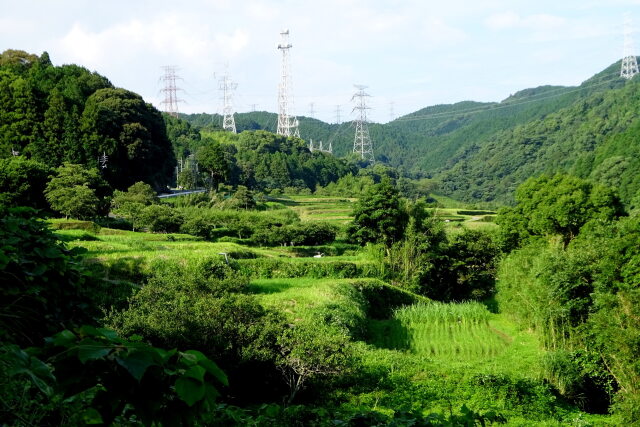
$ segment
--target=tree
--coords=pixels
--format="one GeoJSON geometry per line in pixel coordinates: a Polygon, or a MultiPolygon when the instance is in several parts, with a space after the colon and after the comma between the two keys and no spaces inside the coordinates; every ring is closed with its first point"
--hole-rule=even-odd
{"type": "Polygon", "coordinates": [[[517,205],[513,208],[508,208],[501,211],[497,221],[501,226],[501,238],[504,245],[510,250],[528,236],[561,235],[566,246],[577,234],[581,227],[590,220],[595,219],[609,221],[624,214],[624,210],[619,198],[613,190],[580,178],[568,175],[557,174],[551,177],[545,175],[535,178],[531,178],[516,189],[516,197],[517,205]]]}
{"type": "Polygon", "coordinates": [[[349,369],[351,356],[349,338],[341,329],[321,324],[308,322],[298,324],[287,329],[278,338],[278,344],[280,348],[280,355],[277,362],[279,368],[284,376],[290,391],[287,403],[291,404],[298,392],[302,390],[307,382],[316,378],[340,375],[349,369]]]}
{"type": "Polygon", "coordinates": [[[158,201],[155,190],[149,185],[143,182],[137,182],[130,187],[126,192],[115,190],[111,202],[111,210],[114,215],[127,219],[132,225],[133,231],[135,231],[137,225],[140,223],[145,206],[148,206],[158,201]]]}
{"type": "Polygon", "coordinates": [[[45,196],[54,211],[62,213],[66,218],[71,217],[83,219],[92,217],[103,211],[104,206],[103,198],[108,188],[106,182],[101,178],[97,169],[86,170],[82,166],[73,164],[65,163],[64,165],[56,169],[56,174],[47,185],[45,191],[45,196]]]}
{"type": "Polygon", "coordinates": [[[0,206],[12,207],[23,206],[32,207],[38,209],[48,209],[48,204],[43,194],[47,183],[49,179],[50,168],[44,164],[33,160],[28,160],[21,156],[4,159],[0,159],[0,206]]]}
{"type": "Polygon", "coordinates": [[[169,206],[160,204],[145,206],[138,214],[138,224],[134,223],[134,227],[139,228],[146,228],[152,232],[163,232],[170,233],[178,231],[183,221],[182,216],[176,211],[169,206]]]}
{"type": "Polygon", "coordinates": [[[408,221],[408,215],[403,206],[398,192],[388,179],[383,179],[382,183],[371,186],[354,207],[354,219],[349,228],[349,233],[352,239],[363,245],[368,242],[381,242],[388,248],[401,239],[408,221]]]}
{"type": "Polygon", "coordinates": [[[92,162],[105,152],[109,159],[105,173],[106,178],[115,188],[123,189],[138,181],[148,182],[156,189],[164,188],[169,183],[176,162],[171,145],[166,133],[165,124],[161,113],[135,93],[122,89],[105,88],[96,90],[87,100],[81,118],[81,128],[83,132],[84,152],[88,162],[92,162]]]}
{"type": "Polygon", "coordinates": [[[125,192],[115,189],[111,203],[112,207],[116,209],[125,203],[138,203],[147,206],[157,202],[158,200],[155,190],[150,185],[143,182],[138,182],[127,188],[129,189],[125,192]]]}
{"type": "Polygon", "coordinates": [[[196,157],[200,166],[209,172],[210,180],[210,188],[211,188],[217,191],[219,184],[224,182],[229,177],[230,171],[230,163],[227,154],[221,145],[216,142],[210,142],[210,143],[200,148],[197,153],[196,157]]]}
{"type": "Polygon", "coordinates": [[[256,202],[254,198],[253,192],[249,190],[246,186],[239,185],[231,200],[232,200],[235,205],[240,207],[246,210],[256,208],[256,202]]]}

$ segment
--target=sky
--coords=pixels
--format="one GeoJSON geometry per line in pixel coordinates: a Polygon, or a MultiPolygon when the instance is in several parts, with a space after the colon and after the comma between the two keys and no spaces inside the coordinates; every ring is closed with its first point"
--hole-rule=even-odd
{"type": "MultiPolygon", "coordinates": [[[[138,93],[161,110],[163,65],[177,66],[181,113],[222,113],[218,79],[226,70],[238,86],[233,95],[234,110],[241,112],[254,110],[276,112],[281,55],[277,48],[281,30],[289,28],[291,79],[295,115],[310,116],[313,102],[313,117],[333,123],[339,105],[341,122],[354,119],[352,98],[356,84],[368,86],[369,120],[382,123],[431,105],[452,103],[467,100],[497,102],[522,89],[544,85],[576,85],[623,57],[623,16],[628,12],[638,29],[640,22],[640,0],[526,0],[327,0],[317,1],[297,0],[113,0],[103,1],[73,0],[0,0],[0,50],[18,49],[37,54],[47,51],[54,65],[75,63],[106,76],[115,85],[138,93]]],[[[633,30],[635,46],[640,46],[640,32],[633,30]]]]}

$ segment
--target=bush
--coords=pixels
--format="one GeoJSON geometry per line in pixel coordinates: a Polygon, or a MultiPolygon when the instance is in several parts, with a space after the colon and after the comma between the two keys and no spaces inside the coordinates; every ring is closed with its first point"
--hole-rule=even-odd
{"type": "Polygon", "coordinates": [[[391,317],[395,309],[404,306],[414,304],[421,301],[428,301],[427,299],[406,291],[397,287],[389,285],[379,280],[368,279],[370,280],[357,280],[352,282],[352,286],[360,292],[366,301],[367,311],[367,317],[378,319],[387,319],[391,317]]]}
{"type": "Polygon", "coordinates": [[[302,260],[298,259],[294,260],[283,258],[258,258],[256,259],[238,260],[237,263],[239,271],[251,278],[291,278],[300,277],[323,278],[356,278],[363,277],[382,278],[383,274],[378,263],[370,262],[326,261],[302,260]]]}
{"type": "Polygon", "coordinates": [[[81,266],[80,250],[68,250],[48,228],[46,223],[37,219],[34,210],[26,208],[15,208],[0,213],[0,275],[2,282],[0,289],[0,341],[16,343],[20,345],[40,344],[43,338],[57,332],[60,327],[70,327],[89,321],[94,313],[89,295],[96,291],[90,287],[93,279],[88,271],[81,266]]]}
{"type": "Polygon", "coordinates": [[[291,245],[300,246],[309,246],[322,245],[331,243],[335,240],[337,232],[337,227],[327,223],[313,222],[308,222],[304,223],[300,223],[279,227],[272,227],[264,229],[258,229],[254,234],[252,239],[256,244],[264,246],[291,245]]]}
{"type": "Polygon", "coordinates": [[[152,232],[174,233],[179,231],[183,220],[182,216],[177,211],[166,205],[151,205],[145,207],[142,211],[136,225],[137,228],[145,228],[152,232]]]}

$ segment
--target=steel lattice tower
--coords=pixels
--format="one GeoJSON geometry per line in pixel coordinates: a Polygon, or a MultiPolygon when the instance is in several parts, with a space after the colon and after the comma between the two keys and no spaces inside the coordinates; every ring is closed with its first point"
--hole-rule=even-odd
{"type": "Polygon", "coordinates": [[[370,109],[366,104],[366,98],[370,96],[364,90],[367,86],[355,85],[358,90],[351,100],[356,102],[352,112],[358,110],[358,118],[354,120],[355,134],[353,152],[359,154],[361,159],[374,163],[373,145],[370,136],[367,124],[367,110],[370,109]]]}
{"type": "Polygon", "coordinates": [[[340,105],[336,105],[336,124],[340,124],[341,122],[341,115],[340,117],[341,110],[340,105]]]}
{"type": "Polygon", "coordinates": [[[629,15],[625,16],[624,29],[624,46],[622,63],[620,76],[627,79],[631,79],[635,75],[639,73],[637,59],[635,55],[632,37],[632,30],[631,19],[629,15]]]}
{"type": "Polygon", "coordinates": [[[296,117],[291,114],[293,107],[293,102],[290,95],[291,85],[291,78],[289,58],[289,51],[292,46],[289,42],[289,30],[284,30],[280,33],[281,37],[281,42],[277,47],[282,53],[281,78],[279,86],[278,101],[278,117],[277,134],[289,137],[294,136],[299,137],[298,121],[296,117]]]}
{"type": "Polygon", "coordinates": [[[222,92],[223,110],[223,129],[236,134],[236,127],[234,117],[234,113],[232,105],[232,91],[237,88],[237,83],[232,81],[227,72],[219,78],[219,88],[222,92]]]}
{"type": "Polygon", "coordinates": [[[180,79],[176,73],[178,68],[175,66],[163,66],[164,74],[161,79],[164,83],[164,88],[161,90],[164,94],[164,100],[160,103],[164,106],[163,111],[174,117],[178,117],[178,103],[182,101],[177,96],[177,91],[181,89],[176,86],[176,80],[180,79]]]}

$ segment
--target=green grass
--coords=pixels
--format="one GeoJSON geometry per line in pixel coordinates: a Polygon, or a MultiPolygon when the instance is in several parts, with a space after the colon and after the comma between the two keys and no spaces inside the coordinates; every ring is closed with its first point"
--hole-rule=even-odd
{"type": "MultiPolygon", "coordinates": [[[[262,304],[266,306],[280,309],[293,320],[301,318],[320,306],[333,302],[339,302],[340,299],[338,289],[341,284],[348,284],[351,279],[326,279],[295,278],[291,279],[261,279],[253,280],[250,285],[250,292],[256,294],[262,304]]],[[[341,302],[348,303],[346,300],[341,302]]]]}
{"type": "Polygon", "coordinates": [[[311,196],[289,195],[275,200],[295,211],[303,221],[321,221],[332,222],[338,224],[343,224],[352,220],[353,203],[358,199],[350,198],[344,198],[328,196],[311,196]]]}
{"type": "Polygon", "coordinates": [[[492,326],[489,321],[491,315],[485,307],[479,303],[444,304],[440,303],[416,304],[415,305],[397,310],[393,319],[374,322],[371,326],[374,343],[379,346],[398,349],[406,349],[414,353],[436,359],[459,360],[469,361],[496,356],[506,349],[511,340],[509,336],[492,326]]]}
{"type": "Polygon", "coordinates": [[[184,234],[156,234],[103,228],[94,234],[83,230],[56,230],[56,234],[71,248],[76,247],[81,247],[87,250],[86,256],[107,262],[125,258],[134,258],[143,264],[159,258],[182,262],[188,260],[207,258],[214,256],[223,256],[218,254],[224,252],[240,258],[286,256],[284,253],[263,248],[252,248],[229,242],[207,242],[195,237],[184,234]]]}

